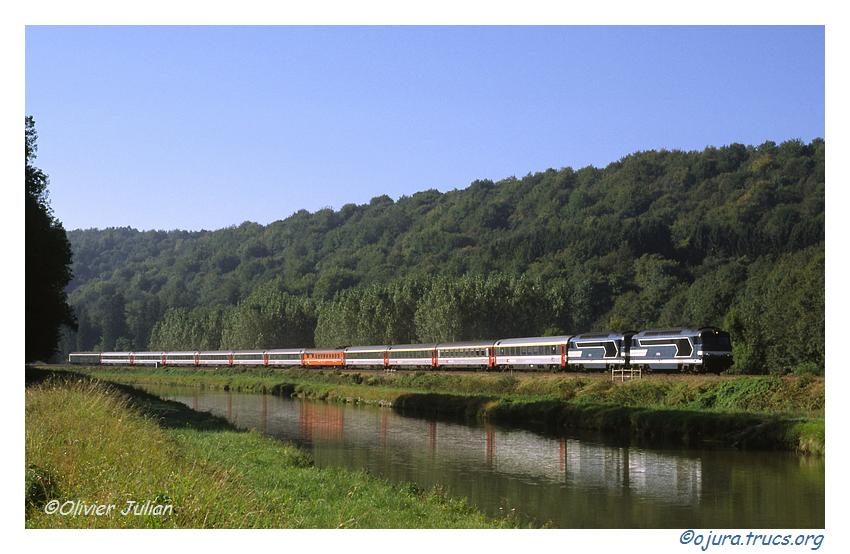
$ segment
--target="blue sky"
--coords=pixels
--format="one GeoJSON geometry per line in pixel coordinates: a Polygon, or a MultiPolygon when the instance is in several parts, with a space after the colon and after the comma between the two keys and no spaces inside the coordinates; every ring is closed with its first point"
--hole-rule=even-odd
{"type": "Polygon", "coordinates": [[[824,36],[822,27],[28,27],[26,34],[26,112],[35,117],[39,138],[38,166],[49,174],[52,207],[67,229],[129,225],[141,229],[215,229],[249,220],[265,224],[299,211],[366,202],[383,193],[395,198],[422,190],[463,188],[476,178],[498,179],[552,168],[603,166],[635,151],[660,148],[692,150],[738,142],[749,144],[824,136],[824,36]]]}

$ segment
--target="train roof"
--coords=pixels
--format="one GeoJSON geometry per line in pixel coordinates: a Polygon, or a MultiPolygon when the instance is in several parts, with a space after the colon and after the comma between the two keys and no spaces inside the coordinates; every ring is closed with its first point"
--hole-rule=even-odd
{"type": "Polygon", "coordinates": [[[706,326],[698,329],[699,332],[709,331],[714,333],[717,334],[723,333],[728,334],[728,332],[724,331],[717,327],[711,326],[706,326]]]}
{"type": "Polygon", "coordinates": [[[471,341],[448,343],[441,343],[436,346],[440,349],[465,348],[484,348],[493,346],[495,342],[494,340],[484,340],[480,341],[471,341]]]}
{"type": "Polygon", "coordinates": [[[288,349],[274,349],[266,350],[266,353],[273,354],[280,354],[284,353],[289,354],[301,353],[305,350],[302,348],[290,348],[288,349]]]}
{"type": "Polygon", "coordinates": [[[385,351],[389,349],[389,345],[375,345],[373,346],[355,346],[349,347],[344,349],[345,352],[381,352],[385,351]]]}
{"type": "Polygon", "coordinates": [[[432,350],[439,346],[435,343],[428,343],[426,344],[413,344],[393,345],[389,347],[389,351],[412,350],[432,350]]]}
{"type": "Polygon", "coordinates": [[[540,345],[563,344],[569,341],[570,336],[548,336],[546,337],[537,337],[515,338],[498,340],[495,344],[495,346],[533,346],[540,345]]]}
{"type": "Polygon", "coordinates": [[[336,348],[305,348],[302,352],[306,354],[319,353],[340,353],[344,352],[344,347],[340,347],[336,348]]]}
{"type": "Polygon", "coordinates": [[[635,333],[631,331],[623,332],[615,332],[590,332],[572,336],[569,340],[578,340],[601,339],[623,339],[627,335],[631,335],[635,333]]]}
{"type": "Polygon", "coordinates": [[[633,336],[637,338],[662,337],[673,337],[687,335],[695,335],[700,334],[698,330],[691,328],[680,327],[678,328],[654,329],[640,331],[633,336]]]}

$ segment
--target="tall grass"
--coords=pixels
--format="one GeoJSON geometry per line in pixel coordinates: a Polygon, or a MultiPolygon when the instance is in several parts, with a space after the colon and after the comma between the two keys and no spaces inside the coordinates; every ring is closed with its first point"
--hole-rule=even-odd
{"type": "Polygon", "coordinates": [[[82,381],[68,384],[56,381],[26,390],[27,527],[226,527],[249,523],[238,517],[259,507],[249,488],[224,467],[200,463],[178,448],[155,422],[131,408],[127,398],[98,384],[82,381]],[[44,502],[53,499],[115,504],[122,509],[127,500],[159,500],[175,503],[175,515],[139,519],[135,517],[91,517],[49,516],[43,512],[44,502]]]}
{"type": "Polygon", "coordinates": [[[410,527],[461,528],[503,526],[511,522],[490,520],[460,500],[448,498],[438,491],[422,491],[411,485],[393,485],[361,472],[314,467],[305,452],[254,432],[237,431],[212,415],[200,415],[179,404],[85,380],[54,379],[26,389],[26,527],[300,527],[323,528],[350,527],[410,527]],[[127,500],[148,501],[174,505],[173,513],[160,516],[66,516],[45,514],[45,504],[52,499],[115,504],[121,509],[127,500]]]}

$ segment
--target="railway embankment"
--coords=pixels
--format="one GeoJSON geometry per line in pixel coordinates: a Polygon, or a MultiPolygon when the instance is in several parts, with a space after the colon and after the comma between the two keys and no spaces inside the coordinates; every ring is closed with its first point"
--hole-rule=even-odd
{"type": "Polygon", "coordinates": [[[154,527],[277,528],[468,528],[513,526],[515,521],[489,519],[463,501],[448,497],[438,489],[423,491],[412,485],[395,485],[362,472],[314,466],[305,451],[255,432],[238,430],[222,418],[193,410],[177,402],[164,400],[126,385],[105,382],[68,371],[56,372],[27,368],[26,411],[26,522],[28,528],[154,527]]]}
{"type": "Polygon", "coordinates": [[[812,377],[743,376],[685,376],[653,375],[625,383],[611,382],[605,375],[516,373],[512,374],[352,371],[252,368],[112,368],[99,366],[81,369],[87,374],[114,381],[142,385],[180,385],[245,392],[260,392],[329,401],[385,405],[403,414],[456,419],[479,419],[505,425],[556,431],[594,432],[643,443],[790,450],[806,454],[823,455],[825,439],[824,412],[824,379],[812,377]]]}

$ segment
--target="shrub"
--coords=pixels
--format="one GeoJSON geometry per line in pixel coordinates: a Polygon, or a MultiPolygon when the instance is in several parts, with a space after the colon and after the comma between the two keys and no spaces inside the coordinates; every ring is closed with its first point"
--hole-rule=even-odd
{"type": "Polygon", "coordinates": [[[793,370],[793,374],[797,376],[808,376],[823,375],[823,370],[814,362],[810,361],[806,361],[796,365],[793,370]]]}

